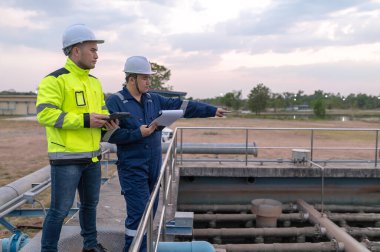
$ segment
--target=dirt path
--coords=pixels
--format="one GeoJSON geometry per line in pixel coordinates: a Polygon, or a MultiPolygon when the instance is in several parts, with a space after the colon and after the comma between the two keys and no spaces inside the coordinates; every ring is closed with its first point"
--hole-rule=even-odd
{"type": "Polygon", "coordinates": [[[48,161],[46,152],[47,146],[45,138],[45,129],[39,125],[36,121],[29,121],[1,120],[0,121],[0,186],[1,186],[24,176],[47,165],[48,161]]]}

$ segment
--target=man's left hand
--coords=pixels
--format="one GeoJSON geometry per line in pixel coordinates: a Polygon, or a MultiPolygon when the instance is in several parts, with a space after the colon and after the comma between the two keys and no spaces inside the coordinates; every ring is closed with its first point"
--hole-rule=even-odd
{"type": "Polygon", "coordinates": [[[219,117],[223,117],[225,113],[227,113],[231,112],[222,108],[217,108],[217,110],[215,114],[215,116],[219,117]]]}
{"type": "Polygon", "coordinates": [[[106,126],[107,131],[116,129],[120,128],[119,125],[119,120],[117,119],[113,120],[112,120],[105,123],[105,128],[106,126]]]}

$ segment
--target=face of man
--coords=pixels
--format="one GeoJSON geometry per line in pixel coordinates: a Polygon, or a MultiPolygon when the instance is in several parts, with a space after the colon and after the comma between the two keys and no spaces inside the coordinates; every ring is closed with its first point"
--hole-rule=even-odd
{"type": "Polygon", "coordinates": [[[149,91],[150,83],[150,76],[148,75],[144,75],[138,74],[137,77],[138,84],[138,88],[141,93],[145,93],[149,91]]]}
{"type": "Polygon", "coordinates": [[[73,48],[73,61],[81,68],[87,70],[92,69],[94,68],[98,58],[97,50],[98,51],[97,43],[89,41],[79,44],[73,48]]]}

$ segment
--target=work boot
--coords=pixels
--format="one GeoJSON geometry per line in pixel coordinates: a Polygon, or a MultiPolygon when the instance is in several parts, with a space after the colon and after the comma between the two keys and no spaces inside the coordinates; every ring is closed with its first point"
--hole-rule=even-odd
{"type": "Polygon", "coordinates": [[[98,243],[96,246],[96,247],[89,249],[87,249],[83,248],[82,252],[107,252],[108,250],[103,247],[102,244],[98,243]]]}

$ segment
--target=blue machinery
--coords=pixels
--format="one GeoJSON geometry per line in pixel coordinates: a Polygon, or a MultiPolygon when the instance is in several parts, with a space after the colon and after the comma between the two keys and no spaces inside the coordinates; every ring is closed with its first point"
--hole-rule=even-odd
{"type": "MultiPolygon", "coordinates": [[[[377,229],[353,231],[349,234],[334,224],[336,218],[348,228],[347,219],[363,220],[377,222],[363,213],[343,218],[341,214],[337,217],[328,212],[333,208],[361,209],[359,213],[365,211],[364,205],[377,214],[380,200],[380,174],[377,170],[378,160],[378,129],[293,128],[223,128],[219,127],[197,128],[176,128],[172,142],[164,147],[166,154],[160,176],[151,198],[161,197],[161,209],[153,219],[152,213],[153,200],[147,207],[130,251],[138,251],[144,234],[148,236],[148,251],[170,252],[175,251],[248,251],[380,251],[377,239],[380,233],[377,229]],[[297,243],[285,243],[278,245],[268,242],[265,233],[284,237],[293,233],[288,230],[249,227],[245,230],[217,230],[218,222],[228,222],[232,218],[236,221],[246,218],[247,225],[258,217],[250,213],[250,201],[256,198],[270,198],[284,202],[284,213],[277,219],[285,226],[294,221],[291,211],[298,210],[308,216],[307,220],[323,228],[318,231],[318,236],[327,236],[318,242],[310,243],[307,237],[316,231],[310,231],[307,226],[297,233],[297,243]],[[302,137],[302,141],[295,142],[294,146],[284,146],[276,142],[275,135],[277,131],[295,132],[302,137]],[[222,241],[232,242],[234,235],[244,237],[246,232],[256,235],[255,241],[250,244],[226,244],[222,241]],[[211,142],[207,144],[187,142],[189,132],[205,135],[211,142]],[[323,146],[319,144],[320,139],[328,138],[335,132],[339,139],[329,146],[323,146]],[[229,137],[227,132],[233,132],[233,139],[241,144],[224,144],[214,143],[229,137]],[[352,146],[349,138],[358,134],[368,141],[352,146]],[[271,132],[272,139],[260,139],[260,132],[271,132]],[[354,239],[355,231],[365,235],[363,240],[354,239]],[[218,213],[239,211],[238,216],[227,215],[218,213]],[[202,226],[204,221],[209,222],[210,227],[203,231],[202,226]],[[205,216],[201,211],[217,213],[205,216]],[[270,156],[270,152],[277,152],[276,157],[270,156]],[[255,141],[261,146],[250,144],[255,141]]],[[[17,215],[24,216],[26,211],[18,208],[25,203],[36,203],[35,196],[50,186],[48,166],[0,189],[0,223],[14,233],[11,237],[0,240],[0,251],[17,251],[28,246],[29,238],[10,224],[4,217],[17,215]]],[[[45,211],[41,209],[28,210],[40,215],[45,211]]],[[[281,238],[291,242],[293,238],[281,238]]],[[[105,145],[108,150],[112,147],[105,145]]]]}
{"type": "Polygon", "coordinates": [[[7,251],[14,252],[18,251],[25,246],[28,242],[30,238],[25,234],[18,230],[14,230],[15,233],[9,238],[0,239],[0,242],[1,246],[0,251],[7,251]]]}

